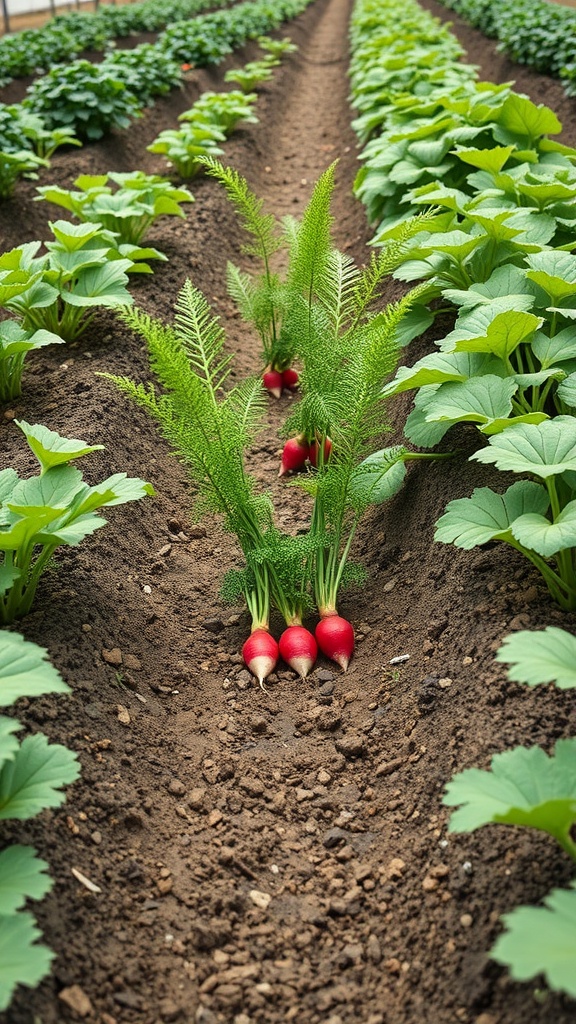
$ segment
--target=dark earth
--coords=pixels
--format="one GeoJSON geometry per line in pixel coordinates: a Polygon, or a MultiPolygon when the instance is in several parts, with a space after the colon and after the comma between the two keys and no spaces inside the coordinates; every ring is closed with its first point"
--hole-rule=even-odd
{"type": "MultiPolygon", "coordinates": [[[[119,470],[151,480],[158,497],[110,511],[110,525],[78,548],[63,550],[39,589],[35,610],[20,625],[26,637],[43,644],[72,688],[72,696],[22,701],[15,711],[27,727],[77,750],[84,770],[61,809],[6,829],[3,837],[33,843],[50,864],[55,889],[36,909],[46,941],[57,954],[52,973],[34,993],[21,988],[1,1024],[159,1024],[163,1021],[209,1024],[565,1024],[576,1020],[576,1003],[547,991],[541,979],[521,985],[487,957],[505,913],[571,881],[571,866],[552,838],[495,825],[469,836],[449,836],[441,792],[453,773],[471,765],[487,767],[493,754],[519,744],[551,747],[559,737],[574,735],[573,698],[547,687],[533,691],[509,682],[493,656],[503,636],[517,628],[576,623],[553,605],[539,577],[516,552],[498,547],[466,553],[433,542],[433,525],[448,501],[496,479],[493,470],[466,460],[481,441],[472,427],[449,435],[453,460],[412,465],[402,494],[365,517],[354,552],[371,571],[367,586],[343,596],[340,609],[356,626],[357,650],[346,675],[323,659],[305,683],[281,666],[264,693],[244,669],[239,653],[250,623],[246,611],[221,605],[219,583],[240,552],[214,520],[193,521],[193,488],[149,419],[95,372],[150,378],[140,341],[104,311],[79,344],[44,350],[29,361],[23,396],[1,418],[2,465],[36,472],[13,416],[107,447],[84,461],[90,483],[119,470]],[[101,889],[93,894],[71,874],[74,867],[101,889]]],[[[318,0],[286,30],[301,49],[286,59],[258,100],[259,124],[236,131],[225,154],[276,214],[301,213],[316,177],[338,157],[334,239],[361,263],[367,260],[370,228],[351,190],[358,159],[347,97],[349,0],[318,0]]],[[[225,291],[226,259],[241,260],[242,235],[218,184],[199,177],[186,220],[161,219],[149,239],[171,258],[133,286],[136,302],[153,315],[169,320],[177,293],[187,276],[208,295],[226,328],[238,378],[261,370],[258,341],[240,322],[225,291]]],[[[259,52],[252,43],[215,71],[192,72],[186,84],[120,135],[55,157],[40,182],[70,184],[78,174],[140,169],[164,174],[165,164],[144,147],[205,89],[219,87],[227,67],[240,65],[259,52]]],[[[565,123],[564,141],[576,145],[576,108],[554,81],[513,65],[489,42],[430,0],[424,6],[451,21],[482,77],[499,82],[516,79],[518,89],[551,106],[565,123]]],[[[306,498],[277,478],[281,426],[291,399],[270,402],[269,422],[248,462],[263,488],[273,491],[279,525],[296,530],[307,518],[306,498]]],[[[22,182],[0,213],[2,250],[46,235],[48,219],[61,213],[34,201],[34,184],[22,182]]],[[[387,445],[399,441],[410,397],[391,406],[387,445]]],[[[413,344],[410,362],[431,348],[430,335],[413,344]]]]}

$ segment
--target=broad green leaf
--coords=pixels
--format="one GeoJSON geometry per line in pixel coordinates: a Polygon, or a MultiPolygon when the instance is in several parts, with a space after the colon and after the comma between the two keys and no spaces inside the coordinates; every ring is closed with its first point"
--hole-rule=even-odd
{"type": "Polygon", "coordinates": [[[526,273],[527,277],[532,280],[547,293],[555,305],[566,297],[576,294],[576,257],[569,253],[555,250],[549,250],[527,256],[526,261],[529,268],[526,273]]]}
{"type": "Polygon", "coordinates": [[[547,832],[563,844],[568,840],[571,827],[576,820],[576,738],[557,741],[554,753],[550,758],[540,747],[523,748],[519,747],[495,755],[492,759],[490,772],[472,768],[459,773],[448,783],[443,801],[446,806],[455,807],[461,805],[451,816],[449,828],[450,832],[469,832],[492,822],[530,826],[547,832]]]}
{"type": "Polygon", "coordinates": [[[388,500],[396,494],[401,488],[406,475],[406,467],[402,458],[408,452],[400,446],[381,450],[371,455],[356,467],[351,479],[349,491],[352,501],[356,504],[380,504],[388,500]]]}
{"type": "Polygon", "coordinates": [[[14,719],[0,716],[0,773],[5,762],[12,760],[20,745],[18,740],[14,735],[21,727],[20,723],[14,719]]]}
{"type": "Polygon", "coordinates": [[[534,294],[527,280],[526,271],[511,264],[506,264],[496,268],[485,282],[481,283],[477,282],[473,283],[467,291],[452,289],[444,290],[443,295],[457,305],[468,308],[484,303],[496,298],[507,297],[513,297],[515,301],[514,308],[518,310],[526,310],[531,308],[534,303],[534,294]]]}
{"type": "Polygon", "coordinates": [[[534,412],[515,416],[501,417],[497,417],[487,423],[478,426],[479,431],[486,436],[491,436],[500,433],[505,430],[516,424],[533,423],[538,424],[549,418],[545,413],[534,412]]]}
{"type": "Polygon", "coordinates": [[[69,689],[48,659],[48,651],[32,642],[25,640],[20,634],[3,630],[0,633],[0,706],[8,706],[23,696],[32,697],[51,692],[68,693],[69,689]]]}
{"type": "Polygon", "coordinates": [[[566,405],[571,408],[576,408],[576,373],[572,373],[559,384],[557,391],[558,398],[566,405]]]}
{"type": "Polygon", "coordinates": [[[505,637],[496,654],[496,660],[510,665],[507,674],[511,680],[534,686],[542,684],[554,683],[559,689],[569,689],[576,688],[576,637],[565,630],[557,627],[549,626],[542,630],[522,630],[505,637]]]}
{"type": "Polygon", "coordinates": [[[31,847],[19,845],[12,845],[0,852],[0,916],[14,914],[21,908],[27,898],[40,899],[49,891],[52,885],[51,879],[44,873],[48,870],[48,864],[36,856],[36,851],[31,847]]]}
{"type": "Polygon", "coordinates": [[[453,381],[462,381],[481,374],[482,370],[488,363],[486,356],[482,354],[456,352],[452,353],[437,352],[429,354],[421,359],[411,367],[400,367],[394,379],[383,388],[383,394],[387,396],[434,384],[441,384],[453,381]]]}
{"type": "Polygon", "coordinates": [[[58,523],[49,524],[37,534],[37,543],[53,543],[57,542],[71,546],[76,546],[86,537],[107,524],[107,520],[99,516],[87,514],[76,518],[69,522],[62,525],[58,523]]]}
{"type": "Polygon", "coordinates": [[[497,314],[487,327],[486,334],[480,337],[462,339],[456,342],[456,351],[468,351],[489,352],[506,361],[512,352],[521,344],[529,340],[537,329],[542,325],[544,319],[524,311],[508,311],[497,314]]]}
{"type": "Polygon", "coordinates": [[[80,440],[65,438],[39,424],[31,425],[24,421],[14,421],[25,434],[29,446],[40,463],[43,472],[51,468],[95,451],[104,449],[104,445],[89,445],[80,440]]]}
{"type": "Polygon", "coordinates": [[[54,955],[47,947],[35,944],[41,934],[32,915],[26,912],[0,918],[0,1011],[6,1010],[11,1000],[15,987],[19,984],[35,987],[49,971],[54,955]]]}
{"type": "Polygon", "coordinates": [[[551,476],[561,474],[568,470],[576,470],[576,418],[569,416],[558,416],[538,424],[523,424],[517,425],[490,439],[489,445],[470,457],[485,464],[494,463],[500,470],[516,472],[530,473],[545,479],[551,476]]]}
{"type": "Polygon", "coordinates": [[[536,105],[526,97],[511,91],[495,118],[497,122],[496,138],[501,140],[503,135],[508,134],[514,136],[527,137],[532,141],[543,135],[550,135],[559,134],[562,129],[562,125],[554,113],[544,105],[536,105]],[[497,130],[504,128],[504,132],[497,130]]]}
{"type": "Polygon", "coordinates": [[[79,775],[80,771],[76,755],[60,744],[49,744],[47,738],[42,734],[36,734],[25,739],[12,759],[0,769],[0,820],[11,819],[26,819],[32,817],[45,808],[60,806],[66,795],[61,791],[61,787],[74,781],[79,775]]]}
{"type": "Polygon", "coordinates": [[[572,501],[566,505],[552,523],[546,517],[535,513],[529,513],[518,518],[512,525],[513,536],[524,546],[536,552],[546,558],[553,556],[558,552],[569,548],[576,547],[576,501],[572,501]]]}
{"type": "Polygon", "coordinates": [[[104,506],[108,507],[122,504],[139,499],[147,495],[153,496],[155,492],[153,486],[140,478],[129,478],[126,473],[119,473],[111,476],[97,485],[88,488],[79,508],[80,513],[88,512],[104,506]]]}
{"type": "Polygon", "coordinates": [[[60,220],[56,222],[49,222],[49,225],[56,239],[63,247],[66,251],[71,252],[78,250],[101,233],[101,225],[87,222],[78,224],[73,224],[67,221],[60,220]]]}
{"type": "MultiPolygon", "coordinates": [[[[21,576],[21,570],[4,562],[0,567],[0,596],[3,596],[9,592],[15,583],[21,576]]],[[[0,550],[4,549],[0,545],[0,550]]]]}
{"type": "Polygon", "coordinates": [[[400,347],[405,347],[415,338],[421,335],[434,321],[434,314],[424,304],[416,304],[406,312],[395,329],[394,336],[396,344],[400,347]]]}
{"type": "Polygon", "coordinates": [[[544,369],[569,360],[576,359],[576,328],[568,326],[549,339],[543,332],[538,331],[532,343],[532,349],[544,369]]]}
{"type": "Polygon", "coordinates": [[[12,468],[6,468],[0,472],[0,506],[12,492],[19,479],[17,472],[12,468]]]}
{"type": "Polygon", "coordinates": [[[462,382],[446,383],[441,386],[426,405],[426,421],[473,422],[483,424],[498,418],[506,418],[512,409],[512,398],[518,388],[516,382],[510,378],[502,378],[492,375],[478,376],[462,382]]]}
{"type": "Polygon", "coordinates": [[[75,466],[60,464],[40,475],[21,480],[17,484],[5,505],[12,511],[22,516],[45,516],[53,512],[52,518],[56,519],[71,505],[74,500],[87,486],[83,483],[81,472],[75,466]]]}
{"type": "Polygon", "coordinates": [[[448,504],[445,512],[436,523],[435,540],[444,543],[452,543],[467,550],[495,539],[508,540],[512,539],[511,526],[520,516],[532,512],[543,515],[549,507],[549,497],[544,487],[531,481],[523,481],[515,482],[504,494],[499,494],[486,487],[475,489],[470,498],[455,499],[448,504]]]}
{"type": "Polygon", "coordinates": [[[68,304],[81,307],[104,306],[110,308],[132,304],[133,298],[125,287],[128,279],[124,271],[132,267],[132,261],[121,259],[108,261],[104,266],[92,267],[81,271],[75,283],[72,291],[63,293],[61,298],[68,304]]]}
{"type": "Polygon", "coordinates": [[[507,931],[499,937],[490,952],[491,958],[508,967],[512,978],[518,981],[527,981],[543,973],[549,986],[576,998],[576,974],[574,967],[576,960],[576,891],[555,889],[544,900],[545,907],[520,907],[501,917],[507,931]]]}
{"type": "Polygon", "coordinates": [[[442,351],[455,351],[460,342],[472,339],[487,337],[489,327],[495,319],[506,313],[510,313],[512,317],[519,315],[528,316],[532,315],[515,308],[513,296],[499,296],[471,309],[463,309],[458,316],[454,330],[448,334],[440,344],[442,351]]]}
{"type": "Polygon", "coordinates": [[[516,147],[514,145],[503,147],[496,146],[489,149],[457,148],[455,151],[456,156],[464,162],[480,169],[492,172],[500,172],[515,149],[516,147]]]}

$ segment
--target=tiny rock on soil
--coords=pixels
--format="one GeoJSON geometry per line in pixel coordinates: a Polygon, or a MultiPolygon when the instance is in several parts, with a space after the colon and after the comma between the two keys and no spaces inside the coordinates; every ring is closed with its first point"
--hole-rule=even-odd
{"type": "MultiPolygon", "coordinates": [[[[94,372],[150,377],[141,344],[104,311],[80,343],[41,352],[29,364],[23,397],[12,407],[17,416],[108,447],[85,462],[91,482],[118,470],[153,481],[158,497],[111,512],[109,526],[78,548],[66,550],[40,588],[34,612],[21,624],[27,638],[43,643],[73,689],[71,697],[36,699],[18,715],[32,731],[40,729],[79,752],[84,772],[62,808],[11,830],[9,836],[34,844],[50,863],[56,886],[37,911],[47,942],[57,953],[52,973],[35,992],[20,990],[3,1023],[155,1024],[178,1020],[192,1024],[388,1024],[567,1024],[575,1018],[574,1004],[555,994],[536,1000],[531,984],[518,985],[485,956],[499,930],[499,915],[569,882],[570,867],[551,839],[494,825],[472,836],[448,837],[441,790],[453,773],[469,765],[487,766],[492,753],[520,744],[551,747],[556,738],[574,733],[569,696],[510,685],[492,654],[510,628],[575,623],[553,607],[538,576],[516,553],[499,547],[468,553],[432,543],[433,523],[449,500],[493,479],[490,469],[466,460],[479,441],[472,427],[449,438],[458,456],[437,465],[414,464],[402,494],[369,515],[358,533],[356,553],[370,569],[369,584],[340,603],[357,631],[357,650],[346,676],[323,660],[304,684],[288,670],[273,675],[264,694],[242,666],[238,653],[249,627],[245,611],[221,607],[218,594],[222,574],[239,556],[233,540],[211,521],[191,523],[192,487],[147,418],[94,372]]],[[[259,124],[239,130],[226,145],[226,156],[277,214],[301,213],[315,178],[338,157],[335,240],[362,263],[371,233],[351,188],[357,164],[347,84],[349,0],[318,0],[286,30],[301,49],[284,61],[258,99],[259,124]]],[[[226,328],[238,378],[261,369],[257,341],[236,317],[225,287],[226,259],[240,260],[241,233],[217,183],[198,178],[186,221],[163,219],[149,238],[171,258],[135,286],[135,301],[153,315],[169,320],[178,290],[187,276],[210,297],[226,328]]],[[[165,168],[144,147],[206,88],[220,87],[226,67],[239,65],[259,52],[252,43],[216,70],[195,72],[183,89],[159,102],[125,133],[54,158],[41,183],[70,184],[78,174],[141,169],[162,174],[165,168]]],[[[484,78],[516,81],[519,89],[549,103],[566,123],[565,141],[576,144],[574,107],[555,82],[511,65],[486,40],[429,0],[425,6],[452,22],[484,78]]],[[[277,478],[280,426],[291,398],[270,402],[269,425],[249,458],[262,486],[273,491],[280,525],[296,530],[307,521],[306,499],[277,478]]],[[[33,200],[34,186],[22,182],[0,213],[4,249],[44,235],[53,210],[33,200]]],[[[5,417],[0,425],[4,464],[34,471],[19,434],[5,417]]],[[[404,397],[390,411],[394,428],[385,443],[398,441],[410,401],[404,397]]],[[[416,342],[414,358],[430,349],[429,337],[416,342]]],[[[387,298],[401,294],[393,282],[387,298]]]]}

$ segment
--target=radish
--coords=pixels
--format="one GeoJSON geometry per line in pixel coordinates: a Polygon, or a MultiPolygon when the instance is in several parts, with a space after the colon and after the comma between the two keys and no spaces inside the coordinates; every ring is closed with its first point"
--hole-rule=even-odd
{"type": "Polygon", "coordinates": [[[256,628],[244,644],[242,650],[242,657],[248,669],[257,678],[262,689],[264,679],[275,669],[279,655],[278,644],[268,631],[262,628],[256,628]]]}
{"type": "Polygon", "coordinates": [[[304,435],[302,434],[288,440],[283,449],[279,476],[282,476],[291,471],[299,469],[303,467],[309,455],[309,445],[304,435]]]}
{"type": "Polygon", "coordinates": [[[264,372],[262,377],[265,388],[276,398],[281,398],[283,383],[282,373],[269,366],[264,372]]]}
{"type": "Polygon", "coordinates": [[[284,388],[290,390],[294,390],[297,388],[299,381],[299,375],[297,371],[290,367],[287,367],[282,373],[282,380],[284,388]]]}
{"type": "MultiPolygon", "coordinates": [[[[313,440],[310,445],[309,454],[309,460],[312,466],[316,468],[318,464],[321,448],[319,440],[313,440]]],[[[332,449],[332,441],[330,437],[326,436],[323,441],[323,453],[322,464],[326,464],[326,463],[330,457],[332,449]]]]}
{"type": "Polygon", "coordinates": [[[323,654],[336,662],[346,671],[354,649],[354,632],[352,624],[337,614],[333,614],[321,619],[316,628],[315,634],[318,645],[323,654]]]}
{"type": "Polygon", "coordinates": [[[304,679],[312,668],[317,657],[318,647],[313,635],[304,627],[300,625],[290,625],[282,634],[279,641],[279,652],[284,661],[304,679]]]}

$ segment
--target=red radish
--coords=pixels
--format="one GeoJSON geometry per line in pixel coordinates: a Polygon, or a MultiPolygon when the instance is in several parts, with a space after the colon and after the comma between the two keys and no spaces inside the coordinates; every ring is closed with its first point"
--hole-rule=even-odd
{"type": "Polygon", "coordinates": [[[262,689],[264,679],[273,671],[277,664],[279,653],[277,642],[268,631],[262,628],[255,629],[242,647],[242,657],[248,669],[258,680],[262,689]]]}
{"type": "MultiPolygon", "coordinates": [[[[320,453],[320,444],[316,439],[310,444],[309,455],[309,461],[313,467],[317,467],[320,453]]],[[[324,438],[323,445],[323,463],[325,464],[330,457],[332,449],[332,439],[328,436],[324,438]]]]}
{"type": "Polygon", "coordinates": [[[279,639],[279,652],[284,661],[304,679],[312,668],[317,657],[318,647],[313,635],[304,627],[300,625],[292,625],[285,630],[279,639]]]}
{"type": "Polygon", "coordinates": [[[354,632],[352,624],[337,614],[333,614],[321,619],[316,628],[315,635],[319,648],[327,657],[336,662],[346,671],[354,649],[354,632]]]}
{"type": "Polygon", "coordinates": [[[282,371],[282,380],[284,388],[290,390],[294,390],[298,386],[299,380],[299,375],[297,371],[290,367],[282,371]]]}
{"type": "Polygon", "coordinates": [[[309,446],[305,436],[301,434],[288,440],[283,449],[279,476],[283,476],[290,471],[302,468],[304,465],[309,455],[309,446]]]}
{"type": "Polygon", "coordinates": [[[268,367],[264,372],[262,377],[265,388],[275,397],[279,399],[282,393],[283,381],[282,374],[277,370],[268,367]]]}

